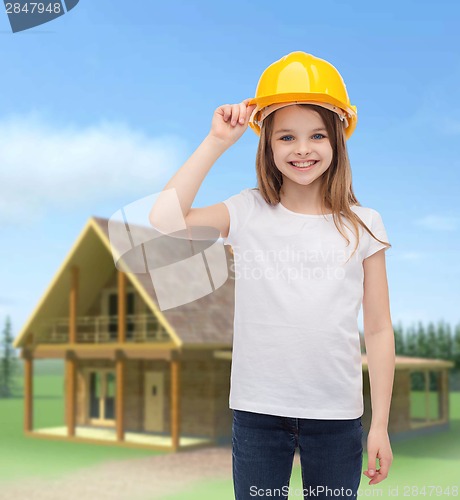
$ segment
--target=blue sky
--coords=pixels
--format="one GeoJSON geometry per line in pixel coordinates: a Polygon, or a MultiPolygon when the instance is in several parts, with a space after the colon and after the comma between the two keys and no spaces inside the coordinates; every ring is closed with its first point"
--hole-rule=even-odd
{"type": "MultiPolygon", "coordinates": [[[[457,96],[460,76],[459,2],[394,1],[380,2],[210,2],[123,2],[119,0],[81,1],[71,12],[45,25],[13,35],[5,12],[0,17],[2,65],[0,120],[0,219],[2,239],[0,250],[0,321],[10,314],[15,336],[27,320],[90,215],[108,217],[126,204],[158,192],[208,134],[214,110],[221,104],[239,102],[254,95],[258,80],[265,67],[292,51],[301,50],[330,61],[343,75],[352,104],[358,107],[358,125],[348,144],[355,193],[361,204],[380,211],[392,246],[386,254],[393,324],[445,320],[453,325],[459,323],[459,171],[460,102],[457,96]]],[[[240,140],[219,158],[204,181],[193,205],[199,207],[216,203],[257,184],[254,165],[258,138],[249,128],[240,140]]]]}

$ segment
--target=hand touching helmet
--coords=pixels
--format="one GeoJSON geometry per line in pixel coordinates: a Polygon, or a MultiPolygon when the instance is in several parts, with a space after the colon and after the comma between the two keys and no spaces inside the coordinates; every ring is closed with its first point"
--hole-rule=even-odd
{"type": "Polygon", "coordinates": [[[247,105],[252,98],[248,98],[237,104],[227,104],[220,106],[215,110],[212,121],[211,128],[209,135],[223,142],[228,147],[235,143],[241,137],[248,127],[249,119],[256,105],[247,105]]]}

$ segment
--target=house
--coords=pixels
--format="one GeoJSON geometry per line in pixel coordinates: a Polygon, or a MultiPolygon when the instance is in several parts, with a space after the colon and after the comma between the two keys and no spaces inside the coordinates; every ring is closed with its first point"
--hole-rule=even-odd
{"type": "MultiPolygon", "coordinates": [[[[234,307],[234,279],[231,247],[224,246],[229,277],[224,284],[212,292],[179,307],[160,309],[150,275],[146,273],[134,273],[115,265],[109,234],[109,220],[91,216],[14,343],[24,361],[24,431],[27,436],[48,439],[61,439],[174,451],[195,447],[231,443],[232,411],[228,408],[234,307]],[[34,359],[63,359],[65,367],[65,426],[54,428],[33,428],[33,373],[34,359]]],[[[448,370],[454,364],[446,361],[409,358],[398,356],[389,426],[389,432],[393,440],[449,428],[448,394],[448,370]],[[417,400],[413,400],[413,381],[421,378],[424,382],[417,400]]],[[[366,355],[363,353],[364,429],[368,428],[370,421],[370,392],[366,355]]],[[[175,259],[175,249],[166,245],[161,249],[175,259]]]]}

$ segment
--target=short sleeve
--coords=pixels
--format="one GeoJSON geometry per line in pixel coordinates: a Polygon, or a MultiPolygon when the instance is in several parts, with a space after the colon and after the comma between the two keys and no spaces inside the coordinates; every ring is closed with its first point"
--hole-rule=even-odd
{"type": "MultiPolygon", "coordinates": [[[[375,210],[371,210],[371,224],[369,228],[374,235],[381,240],[389,243],[387,234],[381,215],[375,210]]],[[[365,250],[363,258],[364,259],[372,255],[378,251],[382,249],[388,249],[389,247],[381,243],[374,238],[370,235],[366,233],[368,243],[365,250]]]]}
{"type": "Polygon", "coordinates": [[[252,188],[247,188],[225,200],[222,202],[227,206],[230,216],[230,223],[228,237],[223,239],[224,245],[233,245],[236,243],[236,239],[239,232],[244,226],[249,218],[254,206],[254,196],[252,188]]]}

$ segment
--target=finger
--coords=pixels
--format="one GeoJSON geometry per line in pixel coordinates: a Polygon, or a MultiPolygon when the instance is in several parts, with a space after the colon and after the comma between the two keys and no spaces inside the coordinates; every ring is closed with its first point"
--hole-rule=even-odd
{"type": "Polygon", "coordinates": [[[386,478],[381,474],[379,469],[369,483],[370,485],[377,484],[384,480],[386,478]]]}
{"type": "Polygon", "coordinates": [[[251,105],[247,107],[246,112],[248,116],[248,120],[251,117],[254,111],[257,107],[257,105],[251,105]]]}
{"type": "Polygon", "coordinates": [[[390,460],[383,458],[382,458],[379,459],[380,465],[379,473],[383,476],[384,479],[389,476],[388,475],[390,466],[390,460]]]}
{"type": "Polygon", "coordinates": [[[368,473],[369,477],[373,477],[376,473],[376,467],[374,466],[368,466],[368,473]]]}
{"type": "Polygon", "coordinates": [[[374,476],[369,476],[371,475],[366,471],[364,471],[363,474],[367,476],[367,478],[372,480],[373,478],[374,477],[375,477],[375,473],[374,476]]]}
{"type": "Polygon", "coordinates": [[[246,105],[243,103],[241,103],[239,107],[240,107],[239,122],[242,126],[243,125],[245,121],[247,116],[246,105]]]}
{"type": "Polygon", "coordinates": [[[364,471],[363,474],[367,476],[368,479],[370,479],[370,482],[367,484],[373,484],[372,482],[376,476],[375,475],[371,477],[367,471],[364,471]]]}
{"type": "Polygon", "coordinates": [[[231,125],[234,126],[235,126],[238,120],[239,116],[239,104],[235,104],[233,105],[232,106],[232,116],[231,125]]]}
{"type": "Polygon", "coordinates": [[[226,122],[231,114],[231,106],[229,105],[223,105],[225,106],[221,106],[221,107],[223,111],[223,120],[226,122]]]}
{"type": "Polygon", "coordinates": [[[377,452],[373,450],[368,450],[368,471],[371,477],[375,474],[376,468],[376,458],[377,452]]]}

